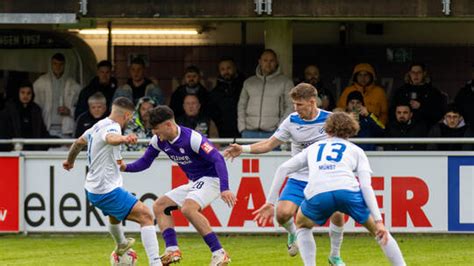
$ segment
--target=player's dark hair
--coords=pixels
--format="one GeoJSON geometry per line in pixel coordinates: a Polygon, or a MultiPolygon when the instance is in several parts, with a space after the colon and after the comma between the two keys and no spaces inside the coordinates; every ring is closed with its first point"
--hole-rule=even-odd
{"type": "Polygon", "coordinates": [[[152,128],[153,128],[158,125],[165,121],[172,119],[174,119],[174,114],[173,110],[169,107],[165,105],[158,105],[158,106],[148,111],[149,113],[149,123],[152,128]]]}
{"type": "Polygon", "coordinates": [[[112,104],[114,106],[116,106],[126,110],[133,111],[135,110],[135,106],[133,102],[129,99],[125,97],[119,97],[115,99],[112,104]]]}

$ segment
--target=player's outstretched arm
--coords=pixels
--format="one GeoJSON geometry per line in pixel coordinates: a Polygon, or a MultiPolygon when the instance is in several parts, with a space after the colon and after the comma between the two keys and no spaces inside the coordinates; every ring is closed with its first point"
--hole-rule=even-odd
{"type": "Polygon", "coordinates": [[[284,163],[278,168],[275,174],[269,194],[266,203],[257,210],[252,213],[255,215],[254,220],[260,225],[264,225],[273,219],[274,213],[274,205],[278,199],[278,193],[284,182],[287,175],[307,166],[307,149],[297,155],[284,163]]]}
{"type": "Polygon", "coordinates": [[[114,146],[122,144],[136,144],[138,139],[136,135],[132,133],[125,136],[113,133],[109,133],[108,135],[107,133],[106,140],[107,144],[113,145],[114,146]]]}
{"type": "Polygon", "coordinates": [[[67,159],[63,162],[63,168],[68,171],[74,167],[74,163],[76,158],[79,153],[83,148],[83,147],[87,145],[87,142],[85,138],[81,136],[77,139],[74,142],[70,148],[67,159]]]}
{"type": "Polygon", "coordinates": [[[159,155],[160,151],[156,149],[150,144],[142,157],[137,160],[136,161],[129,164],[126,164],[122,162],[120,165],[120,169],[121,171],[130,172],[139,172],[149,168],[153,162],[155,158],[159,155]]]}
{"type": "Polygon", "coordinates": [[[278,139],[277,138],[272,136],[271,138],[262,141],[249,145],[230,144],[230,145],[224,152],[224,157],[227,159],[232,159],[239,156],[242,153],[260,154],[268,152],[283,144],[283,142],[278,139]]]}

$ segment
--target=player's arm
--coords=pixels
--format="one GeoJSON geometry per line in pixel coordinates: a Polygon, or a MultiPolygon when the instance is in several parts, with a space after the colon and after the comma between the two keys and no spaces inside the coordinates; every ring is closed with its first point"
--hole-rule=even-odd
{"type": "Polygon", "coordinates": [[[362,150],[360,152],[357,169],[357,173],[359,178],[360,188],[365,202],[370,211],[373,218],[375,220],[376,234],[377,239],[384,245],[388,242],[388,232],[385,228],[379,208],[376,199],[375,194],[371,185],[371,172],[367,157],[362,150]]]}
{"type": "Polygon", "coordinates": [[[197,133],[193,132],[191,139],[191,147],[193,151],[200,155],[201,158],[214,164],[215,169],[220,182],[221,199],[230,207],[234,206],[236,202],[236,198],[229,188],[228,173],[224,157],[218,151],[208,140],[197,133]]]}
{"type": "Polygon", "coordinates": [[[143,156],[134,162],[127,164],[122,163],[120,167],[121,172],[122,171],[129,172],[139,172],[148,169],[151,165],[157,156],[159,155],[160,151],[154,147],[151,143],[145,152],[143,156]]]}
{"type": "Polygon", "coordinates": [[[257,210],[252,213],[255,215],[254,220],[260,225],[264,225],[273,219],[274,213],[274,205],[278,199],[280,189],[285,181],[285,177],[289,174],[295,172],[304,167],[308,166],[307,159],[307,148],[305,150],[289,160],[282,164],[277,170],[274,177],[268,198],[266,203],[257,210]]]}
{"type": "Polygon", "coordinates": [[[382,218],[376,199],[375,194],[371,185],[371,176],[370,172],[366,171],[359,171],[358,174],[360,184],[360,188],[363,195],[364,200],[371,213],[373,217],[376,222],[383,222],[382,218]]]}
{"type": "Polygon", "coordinates": [[[63,168],[68,171],[74,167],[74,163],[77,156],[82,149],[87,145],[87,141],[85,137],[83,136],[82,136],[77,139],[74,142],[71,146],[69,150],[67,159],[63,163],[63,168]]]}
{"type": "Polygon", "coordinates": [[[137,140],[137,136],[135,134],[131,134],[124,136],[114,133],[110,133],[106,135],[105,140],[107,144],[115,146],[123,144],[136,144],[138,139],[137,140]]]}
{"type": "Polygon", "coordinates": [[[241,153],[260,154],[268,152],[274,149],[284,143],[284,142],[273,136],[270,138],[262,141],[249,145],[229,144],[231,145],[224,151],[224,157],[228,159],[232,159],[239,156],[241,153]]]}

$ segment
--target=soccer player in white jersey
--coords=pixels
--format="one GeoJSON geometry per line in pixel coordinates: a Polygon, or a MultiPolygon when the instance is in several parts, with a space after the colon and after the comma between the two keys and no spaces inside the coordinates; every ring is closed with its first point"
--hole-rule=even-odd
{"type": "MultiPolygon", "coordinates": [[[[327,118],[331,113],[317,108],[317,91],[311,84],[301,83],[293,88],[289,93],[294,105],[295,112],[291,114],[284,120],[271,138],[249,145],[232,144],[224,152],[225,158],[234,158],[238,156],[243,152],[255,154],[260,154],[268,152],[288,141],[291,141],[292,156],[294,156],[310,145],[327,137],[323,127],[327,118]]],[[[296,229],[293,218],[304,198],[303,190],[306,186],[308,178],[308,169],[304,168],[290,175],[287,183],[279,198],[277,209],[277,221],[288,231],[288,252],[290,256],[295,256],[298,251],[296,240],[296,229]]],[[[331,246],[331,250],[329,258],[331,265],[344,265],[340,255],[340,248],[342,244],[343,234],[344,216],[340,213],[335,213],[331,218],[330,230],[331,246]]],[[[273,217],[274,213],[274,206],[271,204],[264,204],[261,208],[254,212],[257,219],[264,217],[273,217]]]]}
{"type": "MultiPolygon", "coordinates": [[[[279,189],[284,182],[286,175],[297,171],[302,168],[309,168],[309,180],[304,192],[305,198],[296,216],[297,236],[301,256],[305,265],[316,265],[316,244],[313,236],[312,229],[315,225],[323,225],[332,214],[337,211],[345,213],[352,217],[355,221],[366,227],[374,236],[392,265],[406,265],[397,243],[385,228],[371,184],[371,169],[367,157],[362,149],[346,139],[355,135],[359,129],[359,124],[349,114],[342,112],[336,112],[330,116],[326,122],[325,128],[329,138],[313,144],[283,164],[277,169],[268,200],[272,203],[277,201],[279,189]],[[357,173],[358,179],[353,172],[357,173]]],[[[267,218],[261,217],[260,223],[265,223],[267,218]]]]}
{"type": "Polygon", "coordinates": [[[122,160],[120,144],[133,144],[137,143],[137,137],[133,134],[122,136],[122,130],[131,119],[134,109],[133,103],[125,97],[119,97],[113,102],[110,116],[98,122],[74,142],[69,151],[67,160],[63,162],[63,168],[69,171],[74,165],[75,160],[80,151],[87,145],[87,157],[89,169],[85,183],[85,188],[88,200],[96,207],[109,217],[109,231],[117,245],[115,251],[119,256],[125,253],[136,241],[132,238],[126,238],[120,223],[124,220],[130,220],[139,223],[141,227],[141,238],[147,255],[149,259],[149,265],[162,265],[159,254],[159,248],[152,214],[149,208],[141,202],[133,195],[122,188],[123,181],[119,168],[122,160]]]}

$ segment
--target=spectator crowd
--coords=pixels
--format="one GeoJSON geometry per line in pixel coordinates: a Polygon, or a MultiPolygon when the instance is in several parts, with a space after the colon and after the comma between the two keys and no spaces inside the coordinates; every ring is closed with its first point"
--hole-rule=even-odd
{"type": "MultiPolygon", "coordinates": [[[[201,69],[193,65],[187,66],[183,74],[183,81],[167,100],[156,79],[145,77],[146,63],[138,57],[131,61],[129,67],[129,78],[121,87],[113,76],[112,64],[108,61],[102,61],[97,64],[96,76],[83,88],[71,77],[65,75],[67,63],[63,54],[59,53],[52,56],[48,73],[41,76],[33,83],[26,81],[20,83],[16,95],[7,100],[0,111],[0,139],[25,138],[76,138],[98,121],[109,115],[111,103],[116,97],[127,97],[136,104],[134,117],[125,130],[126,133],[134,133],[140,138],[150,138],[152,134],[147,111],[158,105],[168,104],[174,112],[177,124],[194,129],[209,138],[267,138],[273,135],[280,122],[293,112],[293,104],[288,94],[294,86],[293,80],[282,73],[277,54],[272,49],[266,49],[260,55],[254,75],[246,78],[238,71],[236,62],[231,58],[222,58],[217,65],[218,76],[215,87],[210,89],[203,86],[201,69]]],[[[448,102],[447,94],[432,84],[427,66],[422,63],[411,63],[404,78],[404,85],[397,89],[389,97],[377,81],[376,69],[368,63],[360,63],[354,66],[349,86],[339,95],[322,83],[319,66],[312,64],[305,67],[301,80],[314,86],[318,94],[318,108],[328,111],[340,111],[350,113],[361,124],[357,138],[374,138],[439,137],[443,138],[474,137],[471,126],[474,122],[474,64],[471,79],[457,93],[453,102],[448,102]]],[[[473,150],[472,144],[429,144],[393,144],[387,145],[363,144],[359,145],[366,150],[473,150]]],[[[35,145],[26,145],[25,150],[44,150],[52,147],[35,145]]],[[[146,145],[126,146],[130,152],[145,149],[146,145]]],[[[13,145],[0,145],[0,150],[7,151],[13,149],[13,145]]]]}

